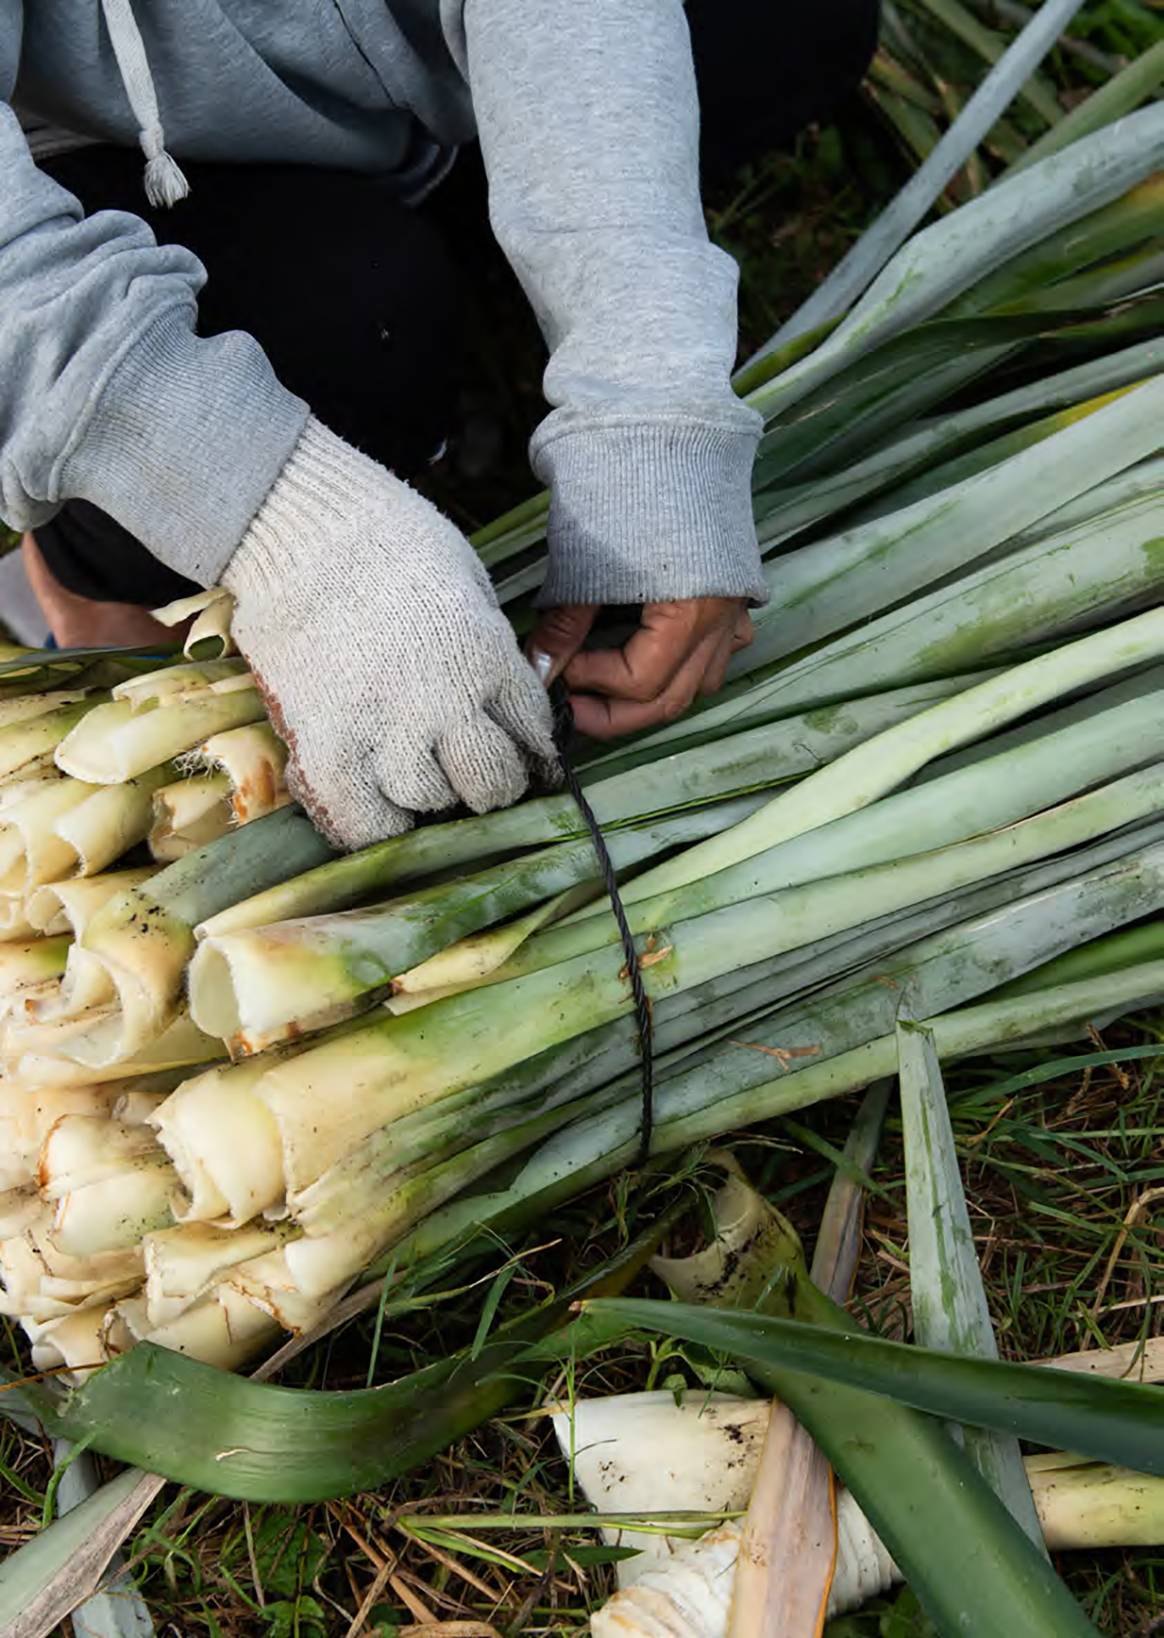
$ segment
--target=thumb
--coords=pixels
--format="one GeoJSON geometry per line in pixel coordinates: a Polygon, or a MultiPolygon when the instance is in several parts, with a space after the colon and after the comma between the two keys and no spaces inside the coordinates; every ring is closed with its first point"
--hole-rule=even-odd
{"type": "Polygon", "coordinates": [[[543,611],[538,624],[527,642],[528,657],[541,682],[547,687],[561,674],[585,642],[599,610],[599,605],[565,605],[543,611]]]}

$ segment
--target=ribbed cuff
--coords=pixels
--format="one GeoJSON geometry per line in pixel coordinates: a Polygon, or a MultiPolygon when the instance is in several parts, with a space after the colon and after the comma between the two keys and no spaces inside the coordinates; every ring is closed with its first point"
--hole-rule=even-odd
{"type": "Polygon", "coordinates": [[[187,310],[167,312],[129,351],[108,382],[82,440],[69,454],[62,470],[61,491],[99,506],[124,526],[164,563],[203,585],[215,584],[295,445],[309,415],[308,405],[281,386],[257,341],[238,331],[203,340],[194,335],[187,310]]]}
{"type": "Polygon", "coordinates": [[[338,521],[347,518],[353,528],[362,524],[374,509],[383,510],[386,484],[392,481],[389,474],[314,418],[310,416],[277,478],[257,510],[223,576],[223,583],[238,596],[276,590],[284,579],[318,563],[320,553],[319,542],[334,530],[338,521]]]}
{"type": "Polygon", "coordinates": [[[727,427],[703,420],[616,421],[573,428],[535,445],[534,467],[552,491],[548,529],[549,569],[537,601],[541,607],[578,603],[637,603],[707,596],[741,597],[759,605],[767,600],[751,506],[750,477],[758,436],[757,427],[727,427]]]}

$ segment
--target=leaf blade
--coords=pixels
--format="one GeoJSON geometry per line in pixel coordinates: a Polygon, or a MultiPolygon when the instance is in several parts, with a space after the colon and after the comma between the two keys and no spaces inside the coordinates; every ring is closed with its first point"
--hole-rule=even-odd
{"type": "Polygon", "coordinates": [[[972,1360],[888,1341],[860,1331],[826,1332],[797,1320],[728,1312],[640,1299],[609,1299],[590,1303],[594,1311],[646,1330],[682,1337],[743,1359],[845,1383],[937,1416],[997,1429],[1049,1447],[1067,1448],[1144,1472],[1164,1475],[1164,1393],[1153,1387],[1080,1376],[1074,1373],[999,1361],[972,1360]]]}
{"type": "MultiPolygon", "coordinates": [[[[906,1188],[910,1254],[910,1281],[916,1341],[929,1348],[994,1360],[998,1351],[974,1242],[933,1031],[912,1022],[897,1023],[901,1108],[905,1140],[906,1188]]],[[[967,1454],[1029,1538],[1043,1551],[1043,1537],[1016,1438],[995,1431],[972,1428],[963,1433],[967,1454]]]]}

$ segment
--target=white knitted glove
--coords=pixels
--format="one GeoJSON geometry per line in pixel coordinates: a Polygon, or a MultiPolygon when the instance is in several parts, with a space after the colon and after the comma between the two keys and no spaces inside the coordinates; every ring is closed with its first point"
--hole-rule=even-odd
{"type": "Polygon", "coordinates": [[[525,791],[532,771],[552,779],[558,774],[548,700],[497,603],[487,572],[457,527],[407,485],[312,419],[221,577],[237,601],[232,630],[265,695],[274,724],[290,748],[289,785],[324,833],[341,847],[358,848],[410,828],[414,813],[446,809],[461,801],[478,813],[511,803],[525,791]]]}

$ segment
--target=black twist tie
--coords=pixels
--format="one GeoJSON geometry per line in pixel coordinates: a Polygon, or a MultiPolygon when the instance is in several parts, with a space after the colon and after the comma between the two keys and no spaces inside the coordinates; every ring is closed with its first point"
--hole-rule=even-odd
{"type": "Polygon", "coordinates": [[[566,687],[560,677],[551,684],[549,694],[553,715],[554,741],[560,757],[566,787],[580,812],[587,828],[620,937],[633,1000],[637,1027],[641,1074],[641,1102],[639,1164],[644,1165],[649,1157],[654,1125],[654,1073],[652,1008],[644,983],[638,954],[619,890],[616,872],[600,825],[588,801],[572,763],[571,752],[575,736],[574,718],[566,687]]]}

